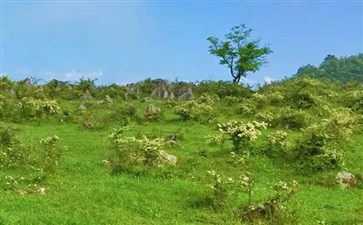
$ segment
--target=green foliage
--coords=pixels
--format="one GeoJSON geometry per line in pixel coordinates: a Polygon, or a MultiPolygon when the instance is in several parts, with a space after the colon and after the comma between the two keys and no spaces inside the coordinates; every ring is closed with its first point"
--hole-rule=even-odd
{"type": "Polygon", "coordinates": [[[248,205],[248,207],[244,207],[244,211],[242,214],[242,218],[244,221],[254,223],[259,222],[263,222],[263,224],[296,224],[296,216],[294,212],[287,206],[287,204],[295,194],[297,191],[297,187],[298,185],[296,181],[293,181],[291,185],[284,182],[280,181],[271,187],[274,189],[275,193],[271,198],[266,201],[259,203],[255,205],[248,205]]]}
{"type": "Polygon", "coordinates": [[[353,128],[356,123],[355,119],[351,114],[349,110],[341,108],[331,110],[331,117],[323,120],[318,123],[313,124],[303,130],[301,137],[296,146],[297,156],[298,159],[301,164],[303,170],[308,170],[319,171],[338,168],[344,164],[344,157],[349,143],[350,137],[353,132],[353,128]]]}
{"type": "Polygon", "coordinates": [[[215,37],[208,37],[207,40],[211,43],[209,48],[210,54],[217,56],[220,60],[220,65],[227,65],[233,78],[233,83],[239,83],[241,78],[246,76],[248,72],[255,72],[259,70],[262,65],[266,63],[265,56],[273,51],[268,47],[259,48],[260,40],[249,40],[250,34],[252,30],[248,28],[243,24],[240,25],[234,26],[231,30],[231,32],[225,35],[225,41],[219,41],[219,39],[215,37]]]}
{"type": "Polygon", "coordinates": [[[208,197],[208,204],[214,209],[218,210],[224,208],[227,202],[227,197],[228,199],[229,192],[235,189],[235,181],[230,177],[225,177],[217,173],[213,170],[212,171],[208,171],[209,176],[210,174],[211,180],[211,185],[209,185],[212,191],[211,193],[208,197]]]}
{"type": "Polygon", "coordinates": [[[29,163],[27,155],[28,155],[27,149],[24,145],[23,146],[15,135],[15,129],[11,127],[5,127],[1,126],[0,129],[0,167],[3,168],[13,169],[26,167],[25,166],[29,163]]]}
{"type": "Polygon", "coordinates": [[[119,123],[119,124],[124,126],[131,122],[139,121],[139,118],[137,113],[137,109],[134,104],[128,103],[123,103],[123,104],[119,106],[115,106],[118,107],[110,114],[109,119],[110,120],[119,123]]]}
{"type": "Polygon", "coordinates": [[[41,166],[45,172],[54,172],[59,163],[60,160],[62,156],[62,152],[60,148],[56,145],[59,139],[59,137],[55,135],[52,136],[48,137],[47,137],[40,140],[40,143],[43,149],[44,154],[42,162],[43,161],[41,166]]]}
{"type": "Polygon", "coordinates": [[[40,141],[41,146],[21,143],[16,135],[16,130],[11,127],[6,127],[0,126],[0,168],[11,169],[35,170],[39,170],[47,172],[54,172],[56,167],[57,166],[62,155],[61,151],[56,144],[59,138],[55,135],[54,136],[45,138],[40,141]]]}
{"type": "Polygon", "coordinates": [[[172,164],[175,162],[169,162],[165,161],[167,154],[164,150],[166,146],[165,140],[161,138],[157,138],[153,139],[143,136],[141,138],[133,137],[135,136],[127,137],[123,136],[123,132],[128,129],[124,126],[123,128],[113,129],[113,131],[107,138],[110,144],[110,148],[113,152],[112,158],[110,159],[111,163],[112,171],[116,173],[125,172],[129,172],[142,171],[157,167],[163,166],[165,164],[172,164]]]}
{"type": "Polygon", "coordinates": [[[278,116],[274,119],[273,124],[278,125],[280,125],[286,129],[300,129],[305,127],[309,124],[311,119],[311,115],[307,112],[302,110],[294,110],[288,107],[282,107],[278,112],[278,116]]]}
{"type": "Polygon", "coordinates": [[[345,83],[351,81],[356,81],[363,82],[363,55],[361,52],[360,54],[347,57],[338,58],[333,55],[328,55],[320,65],[321,66],[317,67],[310,65],[300,67],[295,76],[308,75],[318,79],[329,79],[345,83]]]}
{"type": "Polygon", "coordinates": [[[254,92],[248,87],[242,86],[242,85],[230,82],[222,81],[203,81],[199,83],[197,88],[197,92],[201,94],[218,95],[219,98],[223,99],[227,97],[231,97],[246,98],[250,96],[254,92]]]}
{"type": "Polygon", "coordinates": [[[157,107],[152,104],[149,104],[146,109],[146,111],[144,115],[145,120],[148,121],[160,121],[164,118],[164,114],[160,107],[157,107]]]}
{"type": "Polygon", "coordinates": [[[261,129],[266,129],[267,125],[266,123],[262,122],[257,122],[255,121],[246,123],[242,121],[231,121],[219,124],[218,125],[219,131],[223,134],[227,134],[230,138],[230,139],[233,143],[234,147],[234,151],[240,151],[242,147],[244,151],[244,153],[248,154],[250,153],[250,149],[251,143],[253,143],[261,133],[261,129]]]}
{"type": "Polygon", "coordinates": [[[193,121],[206,122],[212,117],[213,108],[209,105],[204,103],[199,103],[195,101],[189,101],[175,108],[175,114],[181,117],[183,121],[187,121],[189,120],[193,121]]]}
{"type": "Polygon", "coordinates": [[[17,105],[18,111],[18,119],[21,120],[35,120],[44,119],[50,115],[56,114],[60,108],[57,102],[53,100],[44,100],[34,99],[30,97],[25,97],[21,99],[17,105]]]}

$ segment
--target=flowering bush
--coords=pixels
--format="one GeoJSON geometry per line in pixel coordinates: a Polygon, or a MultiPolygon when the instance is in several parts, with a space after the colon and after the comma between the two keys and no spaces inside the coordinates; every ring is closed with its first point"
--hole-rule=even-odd
{"type": "Polygon", "coordinates": [[[249,100],[247,100],[243,102],[238,106],[240,112],[244,115],[251,115],[255,113],[256,111],[256,106],[253,101],[249,100]]]}
{"type": "Polygon", "coordinates": [[[347,145],[353,132],[353,128],[356,122],[355,117],[350,113],[349,109],[339,108],[331,111],[331,115],[329,118],[323,119],[319,123],[315,123],[304,129],[300,138],[296,140],[296,146],[295,150],[301,167],[304,171],[309,170],[319,171],[324,170],[337,168],[344,164],[344,155],[347,145]]]}
{"type": "Polygon", "coordinates": [[[10,127],[0,127],[0,167],[3,168],[11,168],[11,169],[15,168],[24,167],[27,163],[28,156],[27,158],[26,156],[27,150],[20,142],[15,135],[15,129],[10,127]]]}
{"type": "Polygon", "coordinates": [[[224,135],[222,134],[217,134],[213,135],[209,135],[205,136],[206,144],[209,145],[222,145],[224,144],[226,140],[224,135]]]}
{"type": "Polygon", "coordinates": [[[132,170],[141,166],[146,168],[159,167],[165,164],[175,164],[176,160],[175,156],[170,155],[165,152],[166,143],[164,139],[160,138],[151,139],[145,136],[140,137],[142,138],[130,137],[124,137],[123,133],[127,128],[123,127],[123,128],[114,129],[113,132],[106,138],[109,140],[111,148],[114,152],[113,158],[110,160],[112,168],[114,172],[120,172],[124,171],[131,172],[132,170]]]}
{"type": "Polygon", "coordinates": [[[44,159],[41,161],[45,164],[40,166],[47,172],[54,172],[56,165],[57,167],[60,159],[61,159],[62,153],[59,147],[57,147],[57,143],[59,139],[59,137],[55,135],[40,139],[40,143],[44,151],[44,159]]]}
{"type": "Polygon", "coordinates": [[[235,181],[230,177],[226,177],[219,174],[212,170],[213,171],[208,171],[209,176],[210,174],[211,180],[211,184],[209,185],[209,189],[210,187],[212,191],[211,193],[208,197],[209,203],[214,209],[220,209],[224,207],[227,201],[229,191],[230,193],[231,189],[233,189],[235,185],[235,181]]]}
{"type": "Polygon", "coordinates": [[[198,121],[207,121],[211,116],[213,109],[212,107],[204,103],[199,103],[195,101],[188,101],[188,102],[180,106],[176,107],[175,114],[181,117],[185,121],[189,120],[198,121]]]}
{"type": "Polygon", "coordinates": [[[56,135],[42,139],[40,141],[41,148],[37,145],[26,145],[20,142],[16,136],[15,129],[10,127],[0,127],[0,168],[11,169],[24,169],[39,170],[47,172],[53,172],[59,161],[61,156],[61,151],[57,146],[57,142],[59,138],[56,135]]]}
{"type": "Polygon", "coordinates": [[[216,99],[218,100],[218,97],[213,97],[205,93],[203,95],[198,98],[197,102],[201,104],[203,103],[209,105],[213,104],[216,99]]]}
{"type": "Polygon", "coordinates": [[[137,109],[134,104],[126,103],[119,106],[117,107],[115,111],[110,114],[110,118],[109,119],[110,121],[119,122],[120,124],[125,126],[126,125],[130,122],[133,121],[138,121],[139,119],[138,115],[137,114],[137,109]]]}
{"type": "Polygon", "coordinates": [[[251,143],[253,143],[261,133],[261,129],[265,129],[267,126],[267,124],[263,122],[257,122],[255,121],[246,123],[242,121],[229,121],[229,122],[218,124],[219,130],[222,134],[226,134],[229,136],[233,143],[235,151],[240,151],[241,147],[249,147],[251,143]]]}
{"type": "Polygon", "coordinates": [[[289,149],[290,145],[290,144],[287,140],[287,136],[288,134],[284,131],[279,130],[274,133],[269,135],[268,136],[268,151],[269,149],[268,155],[277,154],[282,153],[280,152],[285,152],[289,149]]]}
{"type": "Polygon", "coordinates": [[[309,124],[311,117],[306,111],[300,110],[296,110],[292,109],[289,107],[284,107],[279,110],[279,111],[273,123],[277,125],[280,125],[286,129],[298,129],[306,127],[309,124]]]}
{"type": "Polygon", "coordinates": [[[47,117],[49,115],[56,114],[60,108],[57,102],[53,100],[44,100],[34,99],[30,97],[23,97],[17,105],[17,107],[19,111],[19,117],[22,119],[43,119],[47,117]]]}
{"type": "Polygon", "coordinates": [[[294,216],[292,211],[287,208],[286,204],[297,191],[297,187],[298,185],[296,181],[293,181],[291,185],[284,182],[280,181],[271,187],[275,190],[275,194],[266,201],[255,204],[250,204],[244,208],[242,215],[243,220],[251,222],[264,221],[268,221],[272,224],[295,224],[294,216]]]}
{"type": "Polygon", "coordinates": [[[159,121],[165,116],[160,108],[161,107],[157,107],[152,104],[149,104],[146,109],[146,111],[144,115],[145,120],[148,121],[159,121]]]}

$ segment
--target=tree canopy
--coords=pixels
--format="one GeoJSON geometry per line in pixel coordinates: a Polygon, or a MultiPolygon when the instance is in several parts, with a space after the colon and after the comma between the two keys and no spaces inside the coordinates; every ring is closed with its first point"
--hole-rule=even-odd
{"type": "Polygon", "coordinates": [[[248,28],[243,24],[236,26],[232,27],[230,32],[225,35],[225,40],[221,42],[218,38],[211,36],[206,39],[210,42],[209,50],[210,54],[219,57],[221,65],[227,65],[233,78],[233,83],[239,83],[241,78],[247,76],[247,72],[255,72],[259,70],[262,65],[266,63],[266,55],[272,53],[272,51],[268,46],[260,47],[260,40],[251,40],[250,35],[253,30],[248,28]]]}
{"type": "Polygon", "coordinates": [[[363,82],[363,53],[359,53],[361,54],[338,58],[333,55],[327,55],[321,64],[317,67],[309,64],[304,66],[300,67],[295,75],[296,76],[305,75],[309,75],[316,78],[321,79],[330,79],[339,81],[344,83],[350,81],[356,81],[363,82]]]}

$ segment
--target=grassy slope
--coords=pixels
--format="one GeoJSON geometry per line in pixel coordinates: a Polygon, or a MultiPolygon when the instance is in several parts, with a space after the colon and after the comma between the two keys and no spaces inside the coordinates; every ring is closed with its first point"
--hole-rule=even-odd
{"type": "MultiPolygon", "coordinates": [[[[137,125],[128,134],[151,134],[163,137],[179,130],[183,130],[184,138],[180,147],[171,150],[179,159],[178,165],[174,168],[159,169],[154,174],[137,176],[127,174],[115,175],[110,174],[108,169],[100,162],[107,157],[108,152],[105,138],[110,130],[88,131],[77,125],[48,123],[16,125],[20,130],[22,139],[35,141],[43,137],[55,134],[61,138],[60,145],[68,146],[63,160],[56,171],[45,184],[47,195],[19,195],[12,192],[0,192],[0,224],[189,224],[240,224],[234,217],[234,207],[227,207],[227,210],[216,212],[200,203],[208,191],[206,176],[206,170],[214,170],[235,178],[241,173],[239,169],[229,164],[229,149],[212,148],[205,145],[203,136],[216,132],[215,126],[176,121],[170,110],[166,115],[166,122],[137,125]]],[[[292,203],[297,210],[299,224],[317,224],[317,220],[324,220],[329,224],[363,224],[363,191],[361,187],[351,190],[342,190],[331,184],[336,171],[306,177],[296,174],[290,166],[275,162],[263,157],[253,158],[254,175],[256,180],[254,201],[259,202],[269,197],[271,185],[279,180],[288,181],[297,180],[301,185],[300,190],[292,203]]],[[[358,151],[350,153],[347,167],[350,171],[363,173],[363,149],[359,146],[358,151]]],[[[236,198],[232,195],[230,203],[246,203],[246,196],[240,195],[236,198]]],[[[357,134],[355,138],[357,145],[363,146],[363,134],[357,134]]],[[[217,118],[219,122],[235,116],[231,113],[217,118]]],[[[0,171],[1,177],[18,172],[0,171]]]]}

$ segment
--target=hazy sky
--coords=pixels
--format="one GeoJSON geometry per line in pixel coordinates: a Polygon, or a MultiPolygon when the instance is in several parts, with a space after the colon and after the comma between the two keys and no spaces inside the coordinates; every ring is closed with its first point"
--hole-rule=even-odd
{"type": "Polygon", "coordinates": [[[243,23],[253,30],[253,36],[261,39],[261,44],[269,44],[274,53],[267,58],[268,62],[259,72],[249,74],[246,81],[250,83],[273,79],[280,79],[295,73],[300,66],[310,64],[318,65],[328,53],[338,57],[356,54],[363,51],[363,1],[186,1],[19,1],[1,0],[1,60],[2,68],[0,74],[8,74],[12,79],[19,80],[28,77],[37,77],[46,79],[77,80],[82,77],[98,78],[98,84],[119,84],[139,81],[148,77],[155,78],[176,79],[189,81],[214,80],[230,80],[231,76],[225,66],[219,65],[217,57],[209,55],[207,37],[212,35],[221,38],[233,26],[243,23]]]}

